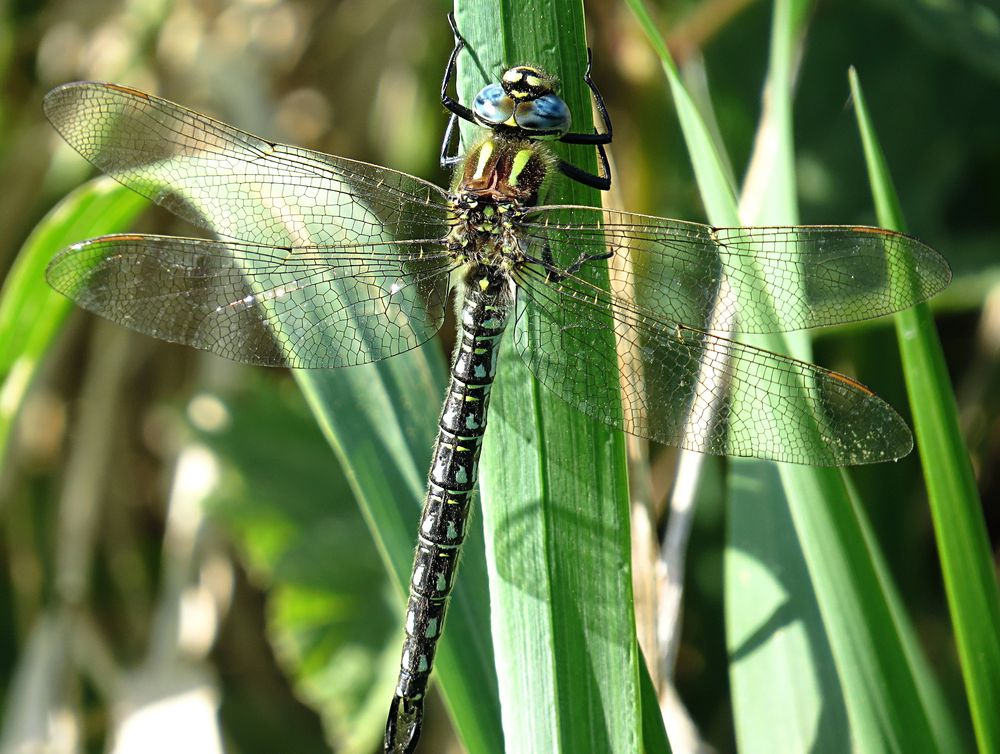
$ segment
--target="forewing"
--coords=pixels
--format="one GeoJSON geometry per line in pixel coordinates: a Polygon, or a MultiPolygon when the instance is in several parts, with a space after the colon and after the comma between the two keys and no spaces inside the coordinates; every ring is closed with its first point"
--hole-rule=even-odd
{"type": "Polygon", "coordinates": [[[87,309],[129,328],[168,341],[190,345],[243,363],[304,368],[342,367],[376,361],[416,347],[434,335],[443,322],[453,260],[437,246],[416,242],[385,243],[373,246],[276,248],[248,243],[131,234],[106,236],[76,244],[57,255],[46,272],[51,285],[87,309]]]}
{"type": "Polygon", "coordinates": [[[601,292],[573,275],[557,281],[536,265],[525,265],[519,271],[514,344],[536,379],[561,398],[597,420],[659,442],[710,454],[744,456],[815,465],[839,466],[890,460],[907,454],[913,443],[907,426],[890,406],[855,381],[824,369],[688,327],[636,307],[632,302],[601,292]],[[607,348],[610,337],[617,356],[607,348]]]}
{"type": "Polygon", "coordinates": [[[543,248],[553,249],[552,267],[566,271],[583,256],[607,253],[611,288],[660,318],[702,329],[726,332],[760,333],[781,332],[863,320],[898,311],[926,299],[946,287],[952,275],[946,261],[936,251],[915,238],[883,229],[852,226],[820,226],[721,228],[649,216],[585,207],[544,207],[524,223],[525,247],[530,256],[540,260],[543,248]]]}
{"type": "Polygon", "coordinates": [[[273,246],[334,246],[344,244],[363,244],[389,237],[395,240],[442,238],[447,232],[446,194],[434,185],[409,175],[377,166],[267,141],[152,95],[112,84],[80,82],[54,88],[44,99],[45,113],[56,129],[81,155],[118,181],[187,220],[226,238],[273,246]]]}

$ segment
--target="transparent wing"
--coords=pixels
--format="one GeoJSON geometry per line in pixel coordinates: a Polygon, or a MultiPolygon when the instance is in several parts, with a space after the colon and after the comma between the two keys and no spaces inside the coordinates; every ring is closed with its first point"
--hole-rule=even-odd
{"type": "Polygon", "coordinates": [[[913,446],[909,429],[893,409],[863,386],[839,374],[683,325],[644,310],[571,275],[557,281],[541,267],[526,264],[519,271],[514,340],[516,349],[538,380],[561,398],[596,419],[636,435],[703,453],[747,456],[802,464],[836,466],[877,462],[905,456],[913,446]],[[617,350],[618,360],[608,359],[617,350]]]}
{"type": "Polygon", "coordinates": [[[304,368],[348,366],[380,360],[420,345],[435,334],[443,322],[454,261],[436,244],[411,241],[352,247],[272,247],[246,243],[132,234],[106,236],[70,246],[52,261],[46,274],[51,285],[86,309],[132,329],[168,341],[190,345],[243,363],[304,368]]]}
{"type": "Polygon", "coordinates": [[[397,171],[264,140],[154,96],[114,84],[79,82],[58,87],[47,94],[44,104],[47,117],[68,143],[93,164],[123,184],[191,222],[224,237],[269,246],[331,246],[374,242],[386,239],[407,240],[443,237],[447,231],[446,194],[435,185],[397,171]]]}
{"type": "Polygon", "coordinates": [[[554,250],[549,266],[558,271],[571,270],[582,259],[607,255],[612,291],[625,291],[632,300],[658,317],[700,329],[753,333],[781,332],[865,320],[901,310],[930,297],[948,285],[952,272],[942,256],[916,238],[877,228],[849,226],[819,226],[724,228],[588,207],[542,207],[524,223],[524,247],[533,258],[541,259],[546,248],[554,250]]]}

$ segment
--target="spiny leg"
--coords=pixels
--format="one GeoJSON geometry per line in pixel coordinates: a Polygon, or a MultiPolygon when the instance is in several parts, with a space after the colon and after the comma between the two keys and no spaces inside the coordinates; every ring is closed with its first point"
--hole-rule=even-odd
{"type": "MultiPolygon", "coordinates": [[[[458,116],[452,113],[449,119],[441,146],[439,161],[441,169],[449,169],[462,162],[464,158],[459,152],[459,143],[455,142],[455,154],[449,154],[449,148],[455,137],[456,127],[458,123],[458,116]]],[[[459,131],[458,138],[460,142],[461,136],[459,131]]]]}
{"type": "Polygon", "coordinates": [[[594,133],[568,133],[560,137],[559,141],[569,144],[596,145],[600,162],[599,171],[595,175],[561,159],[558,166],[562,173],[571,179],[598,190],[609,190],[611,183],[611,174],[609,162],[604,145],[611,143],[613,131],[611,120],[603,97],[592,78],[592,50],[588,47],[588,62],[583,79],[590,90],[602,121],[602,132],[595,129],[594,133]]]}
{"type": "Polygon", "coordinates": [[[604,144],[600,142],[596,145],[600,161],[599,173],[595,174],[584,170],[560,158],[557,168],[570,179],[589,187],[604,191],[609,190],[611,186],[610,167],[604,144]]]}
{"type": "Polygon", "coordinates": [[[595,132],[591,134],[579,133],[569,133],[562,136],[559,140],[566,143],[581,144],[611,144],[613,131],[612,125],[608,111],[602,95],[592,77],[592,65],[593,57],[592,50],[588,47],[588,62],[584,77],[584,81],[590,90],[602,121],[603,131],[598,131],[595,127],[595,132]]]}
{"type": "Polygon", "coordinates": [[[557,283],[568,276],[577,274],[588,262],[605,260],[614,256],[614,250],[608,250],[604,252],[586,253],[581,253],[571,265],[564,270],[560,271],[554,259],[550,244],[546,243],[542,253],[541,263],[546,269],[546,278],[548,282],[557,283]]]}
{"type": "Polygon", "coordinates": [[[441,86],[440,97],[441,104],[452,114],[442,144],[440,156],[440,165],[443,169],[447,169],[459,163],[462,159],[457,150],[455,154],[449,156],[448,151],[453,137],[458,118],[475,123],[473,111],[449,95],[448,90],[456,74],[458,54],[465,48],[466,44],[457,27],[457,23],[453,13],[449,12],[447,16],[449,25],[453,33],[454,45],[447,64],[441,86]]]}

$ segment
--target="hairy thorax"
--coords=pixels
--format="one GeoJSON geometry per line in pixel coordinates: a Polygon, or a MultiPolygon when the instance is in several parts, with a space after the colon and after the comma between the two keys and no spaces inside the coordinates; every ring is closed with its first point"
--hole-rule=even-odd
{"type": "Polygon", "coordinates": [[[492,133],[471,148],[456,175],[452,195],[453,228],[449,237],[449,247],[457,257],[476,266],[491,266],[506,272],[524,260],[517,232],[519,222],[529,208],[535,205],[553,165],[554,158],[549,150],[538,142],[506,138],[492,133]]]}

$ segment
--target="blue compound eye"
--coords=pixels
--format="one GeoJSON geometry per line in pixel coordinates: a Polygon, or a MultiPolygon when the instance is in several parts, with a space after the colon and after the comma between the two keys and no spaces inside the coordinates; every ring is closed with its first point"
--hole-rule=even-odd
{"type": "Polygon", "coordinates": [[[555,131],[561,134],[569,131],[571,124],[571,115],[568,107],[562,99],[554,94],[548,94],[518,105],[516,116],[516,122],[519,127],[527,131],[555,131]]]}
{"type": "Polygon", "coordinates": [[[472,109],[476,118],[486,125],[501,125],[510,119],[514,111],[514,104],[501,85],[495,83],[484,87],[475,97],[472,109]]]}

